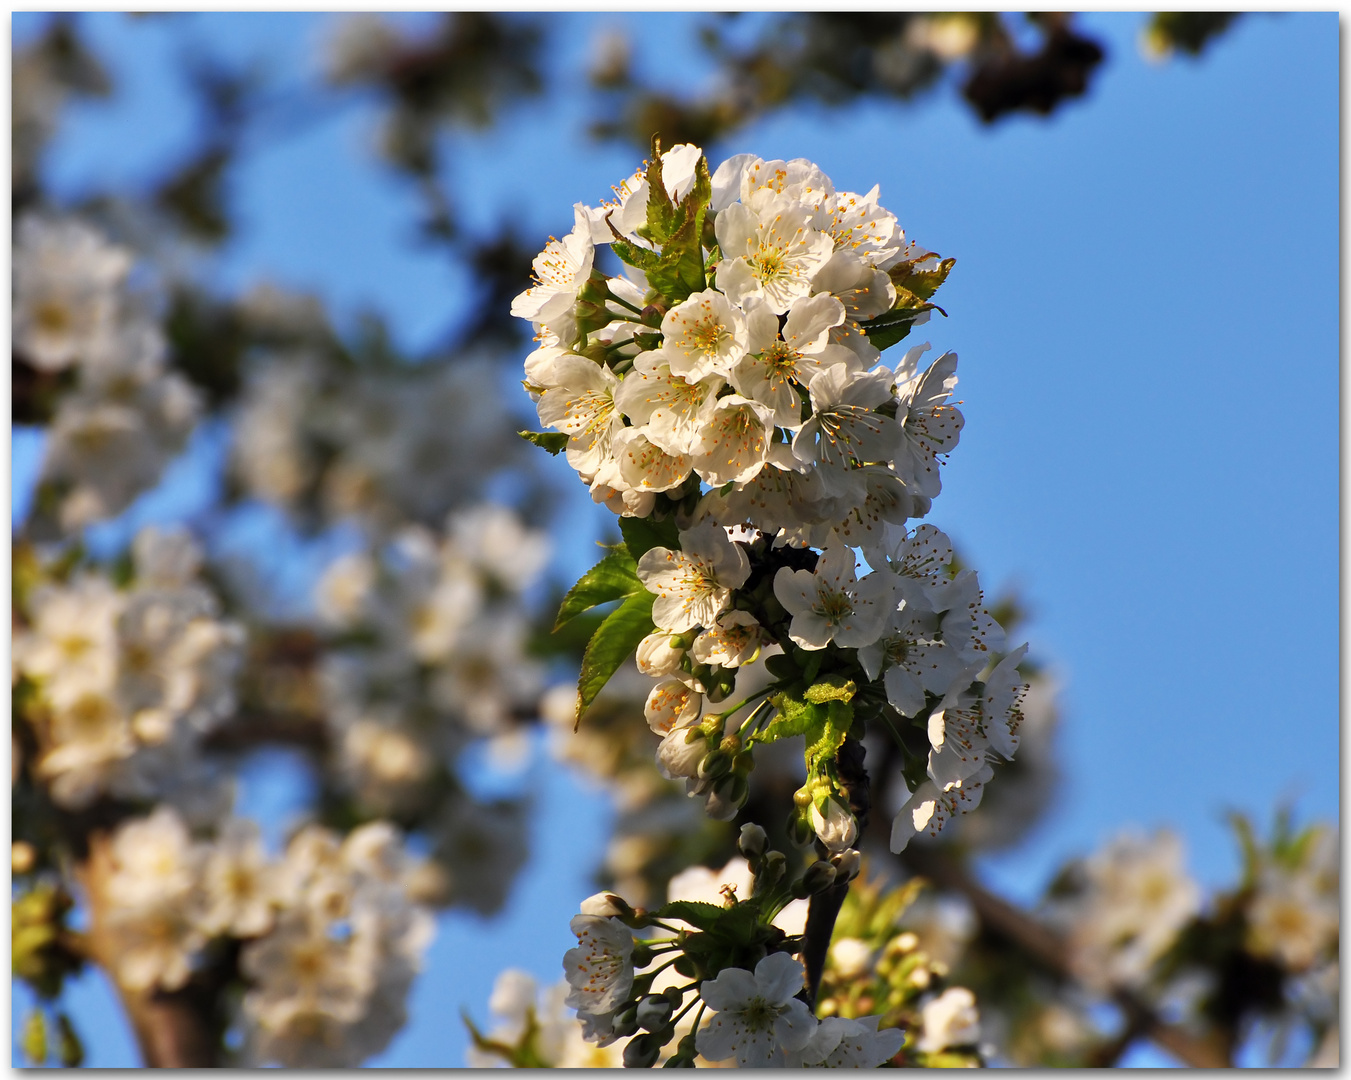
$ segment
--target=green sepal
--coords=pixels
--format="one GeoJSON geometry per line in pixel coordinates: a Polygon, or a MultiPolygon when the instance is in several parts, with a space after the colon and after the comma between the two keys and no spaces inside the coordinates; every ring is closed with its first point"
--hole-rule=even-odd
{"type": "Polygon", "coordinates": [[[628,596],[601,624],[588,644],[583,659],[579,678],[575,728],[580,725],[581,714],[595,699],[613,675],[644,638],[656,629],[651,613],[656,596],[644,589],[628,596]]]}
{"type": "Polygon", "coordinates": [[[539,432],[525,430],[517,432],[520,437],[544,449],[555,456],[566,449],[570,436],[561,432],[539,432]]]}
{"type": "Polygon", "coordinates": [[[625,546],[619,544],[582,576],[563,598],[553,628],[554,633],[578,615],[598,605],[619,599],[643,589],[642,583],[636,575],[636,563],[625,546]]]}
{"type": "Polygon", "coordinates": [[[659,521],[649,518],[619,517],[618,524],[626,546],[636,563],[648,550],[657,547],[663,547],[673,551],[680,549],[678,527],[672,516],[659,521]]]}

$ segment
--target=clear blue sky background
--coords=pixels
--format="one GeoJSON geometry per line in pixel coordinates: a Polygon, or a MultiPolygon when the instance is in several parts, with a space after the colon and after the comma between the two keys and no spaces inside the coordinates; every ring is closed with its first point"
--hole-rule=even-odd
{"type": "MultiPolygon", "coordinates": [[[[1097,14],[1083,20],[1110,48],[1093,94],[1049,119],[1017,118],[987,130],[946,90],[920,103],[785,113],[709,150],[714,160],[738,151],[817,160],[841,188],[865,190],[875,183],[912,238],[959,261],[941,300],[952,317],[925,328],[936,349],[958,349],[967,424],[931,519],[959,540],[988,586],[1017,581],[1032,609],[1032,648],[1062,679],[1061,806],[1023,849],[987,862],[996,888],[1030,901],[1062,860],[1095,847],[1126,824],[1170,825],[1186,836],[1193,872],[1208,885],[1231,880],[1238,864],[1222,813],[1237,808],[1265,823],[1283,801],[1302,819],[1338,816],[1338,413],[1339,385],[1338,26],[1336,14],[1247,16],[1201,60],[1149,65],[1136,48],[1141,17],[1097,14]]],[[[267,279],[319,291],[338,312],[367,304],[385,313],[410,349],[445,341],[458,321],[456,271],[409,241],[419,209],[410,191],[363,152],[373,137],[373,110],[359,104],[299,136],[258,149],[232,187],[241,227],[216,269],[225,289],[267,279]]],[[[553,981],[609,815],[604,801],[539,759],[519,782],[539,791],[532,863],[500,918],[447,915],[412,1003],[413,1023],[374,1065],[434,1067],[463,1061],[462,1005],[483,1020],[494,973],[515,964],[553,981]]],[[[167,22],[95,15],[86,24],[124,92],[115,102],[76,109],[49,164],[53,189],[72,196],[105,181],[135,183],[192,146],[193,117],[169,60],[183,35],[234,55],[259,55],[303,81],[329,22],[324,17],[207,15],[167,22]]],[[[583,135],[585,93],[580,87],[514,111],[509,122],[456,147],[453,194],[472,228],[507,218],[543,239],[570,226],[572,202],[599,200],[641,157],[624,147],[592,147],[583,135]]],[[[549,63],[576,74],[599,26],[620,25],[634,36],[638,59],[673,84],[703,76],[688,15],[565,17],[549,63]]],[[[136,1055],[103,986],[89,977],[73,996],[94,1066],[132,1065],[136,1055]]],[[[558,553],[559,575],[582,568],[606,516],[578,499],[576,543],[558,553]]],[[[252,805],[285,810],[289,769],[274,762],[249,778],[252,805]]],[[[36,18],[15,15],[15,41],[31,34],[36,18]]]]}

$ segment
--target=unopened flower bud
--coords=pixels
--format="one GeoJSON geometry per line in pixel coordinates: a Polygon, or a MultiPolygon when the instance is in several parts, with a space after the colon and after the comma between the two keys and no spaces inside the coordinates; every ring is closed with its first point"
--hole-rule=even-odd
{"type": "Polygon", "coordinates": [[[702,779],[714,779],[725,775],[731,772],[732,764],[732,757],[721,749],[717,749],[705,756],[698,766],[698,776],[702,779]]]}
{"type": "Polygon", "coordinates": [[[640,321],[646,325],[659,328],[666,312],[665,306],[655,302],[644,307],[640,315],[640,321]]]}
{"type": "Polygon", "coordinates": [[[795,882],[792,888],[793,896],[800,899],[816,894],[828,888],[835,882],[836,870],[830,863],[823,860],[818,860],[810,865],[804,873],[802,878],[795,882]]]}
{"type": "Polygon", "coordinates": [[[639,643],[636,653],[636,664],[639,672],[653,678],[665,678],[679,670],[686,650],[675,645],[676,637],[666,632],[659,631],[649,635],[639,643]]]}
{"type": "Polygon", "coordinates": [[[796,810],[789,814],[788,827],[789,838],[796,847],[803,848],[812,843],[814,836],[810,821],[796,810]]]}
{"type": "Polygon", "coordinates": [[[900,953],[907,953],[912,951],[918,947],[919,943],[919,939],[917,935],[910,931],[906,931],[894,938],[890,946],[900,953]]]}
{"type": "Polygon", "coordinates": [[[656,1032],[666,1025],[673,1011],[672,1003],[663,995],[648,995],[637,1004],[636,1019],[639,1027],[649,1032],[656,1032]]]}
{"type": "Polygon", "coordinates": [[[655,955],[650,945],[643,941],[635,941],[631,955],[632,961],[635,967],[640,969],[648,965],[652,960],[655,955]]]}
{"type": "Polygon", "coordinates": [[[754,823],[748,823],[742,827],[738,842],[738,850],[749,862],[755,862],[764,854],[767,844],[767,834],[762,827],[754,823]]]}
{"type": "Polygon", "coordinates": [[[713,785],[706,795],[705,812],[716,820],[729,821],[734,818],[749,795],[749,788],[744,778],[734,774],[730,774],[713,781],[704,781],[713,785]]]}
{"type": "Polygon", "coordinates": [[[771,888],[777,884],[783,877],[787,869],[787,860],[783,853],[776,851],[769,851],[764,856],[757,870],[756,877],[756,885],[759,890],[771,888]]]}
{"type": "Polygon", "coordinates": [[[711,669],[709,677],[704,684],[708,686],[708,694],[709,700],[715,703],[723,701],[735,691],[736,669],[730,668],[711,669]]]}
{"type": "Polygon", "coordinates": [[[813,830],[829,851],[836,852],[849,848],[857,837],[857,824],[850,810],[837,799],[830,797],[825,800],[824,814],[814,803],[809,812],[813,830]]]}
{"type": "Polygon", "coordinates": [[[603,917],[622,917],[632,914],[633,909],[623,898],[612,892],[600,892],[582,901],[580,908],[581,914],[603,917]]]}
{"type": "Polygon", "coordinates": [[[612,1030],[616,1036],[622,1038],[631,1035],[638,1030],[636,1015],[636,1003],[631,1003],[616,1012],[612,1022],[612,1030]]]}
{"type": "Polygon", "coordinates": [[[832,856],[830,861],[836,870],[836,880],[840,882],[850,881],[859,874],[861,859],[859,852],[853,849],[849,849],[832,856]]]}
{"type": "Polygon", "coordinates": [[[649,1068],[658,1061],[663,1042],[655,1033],[646,1033],[632,1038],[623,1050],[623,1063],[625,1068],[649,1068]]]}
{"type": "Polygon", "coordinates": [[[593,270],[591,275],[578,292],[578,299],[596,304],[603,304],[610,298],[611,294],[608,284],[608,280],[601,272],[593,270]]]}
{"type": "MultiPolygon", "coordinates": [[[[581,350],[581,355],[585,356],[599,364],[604,365],[608,358],[608,351],[605,345],[600,342],[592,342],[581,350]]],[[[579,319],[579,326],[583,325],[579,319]]],[[[591,329],[598,328],[591,325],[591,329]]]]}

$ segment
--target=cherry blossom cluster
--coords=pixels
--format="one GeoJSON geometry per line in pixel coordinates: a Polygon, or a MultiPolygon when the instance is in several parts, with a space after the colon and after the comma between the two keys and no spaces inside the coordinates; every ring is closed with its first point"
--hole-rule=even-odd
{"type": "Polygon", "coordinates": [[[336,520],[352,516],[378,532],[387,533],[410,521],[436,526],[449,508],[474,501],[491,472],[519,456],[497,389],[497,366],[486,356],[465,356],[452,362],[397,369],[351,370],[314,345],[268,352],[255,358],[240,402],[232,450],[235,473],[248,494],[281,507],[300,519],[336,520]]]}
{"type": "MultiPolygon", "coordinates": [[[[678,299],[659,292],[640,266],[608,278],[595,269],[596,246],[608,244],[654,274],[649,181],[641,169],[617,189],[617,202],[596,208],[577,205],[572,233],[549,244],[534,263],[538,284],[515,299],[513,313],[534,323],[541,345],[526,361],[527,386],[537,398],[542,423],[568,435],[567,458],[600,500],[626,516],[647,516],[662,493],[672,502],[700,495],[702,482],[713,490],[700,509],[724,525],[746,524],[788,540],[823,544],[833,531],[847,538],[924,513],[941,486],[937,459],[956,444],[963,419],[946,401],[955,383],[955,355],[918,371],[922,348],[908,352],[897,368],[874,368],[881,355],[865,328],[899,302],[890,269],[903,281],[939,270],[938,258],[907,243],[895,217],[877,203],[877,193],[838,192],[817,166],[803,160],[767,162],[746,154],[730,158],[709,178],[700,149],[686,144],[661,155],[661,181],[670,200],[700,199],[699,220],[714,222],[706,270],[703,248],[694,252],[696,275],[706,286],[678,299]]],[[[928,307],[907,308],[907,325],[924,321],[928,307]]]]}
{"type": "Polygon", "coordinates": [[[1047,914],[1066,934],[1081,981],[1102,993],[1116,987],[1146,988],[1166,974],[1202,967],[1201,957],[1192,957],[1186,937],[1215,936],[1285,973],[1311,998],[1326,994],[1324,984],[1336,982],[1339,917],[1339,856],[1337,832],[1327,827],[1316,827],[1294,837],[1277,836],[1270,846],[1262,847],[1248,834],[1244,880],[1231,896],[1204,903],[1200,885],[1187,873],[1181,839],[1165,829],[1150,836],[1131,831],[1114,838],[1103,849],[1067,868],[1050,897],[1047,914]]]}
{"type": "Polygon", "coordinates": [[[280,860],[268,858],[255,823],[234,818],[222,822],[214,839],[198,840],[173,808],[161,804],[150,816],[124,822],[112,836],[100,932],[116,939],[115,976],[124,987],[136,991],[181,989],[219,943],[231,939],[243,943],[238,964],[244,986],[237,1017],[244,1063],[307,1067],[349,1067],[382,1050],[405,1021],[405,1000],[433,931],[431,912],[409,901],[407,880],[417,869],[394,829],[385,822],[362,826],[343,838],[317,825],[296,831],[280,860]]]}
{"type": "Polygon", "coordinates": [[[148,296],[134,292],[129,283],[134,261],[131,250],[110,243],[98,230],[78,219],[29,215],[16,224],[13,263],[13,350],[42,379],[64,389],[48,428],[41,475],[59,529],[70,531],[121,512],[139,493],[154,485],[195,424],[202,405],[197,391],[177,373],[167,369],[167,343],[148,296]]]}
{"type": "Polygon", "coordinates": [[[207,812],[219,793],[200,754],[201,741],[235,710],[235,679],[243,659],[243,628],[221,616],[217,597],[197,579],[202,551],[186,533],[143,530],[133,543],[133,582],[120,589],[106,573],[85,568],[62,580],[42,570],[23,601],[23,623],[16,630],[12,657],[21,707],[35,745],[34,771],[58,806],[79,810],[105,794],[130,799],[171,798],[186,811],[207,812]]]}
{"type": "Polygon", "coordinates": [[[718,871],[694,866],[671,879],[665,904],[650,912],[634,909],[614,893],[600,893],[584,901],[571,925],[579,944],[564,957],[565,982],[536,1003],[534,982],[510,972],[501,979],[490,1007],[506,1021],[486,1037],[474,1030],[476,1050],[470,1063],[536,1067],[574,1064],[646,1066],[876,1067],[901,1049],[904,1033],[879,1027],[880,1018],[815,1017],[802,999],[804,968],[794,955],[807,919],[807,896],[857,872],[857,857],[819,862],[804,883],[785,880],[785,856],[766,847],[764,831],[750,824],[742,829],[739,856],[718,871]],[[611,1048],[625,1040],[621,1054],[611,1048]]]}
{"type": "MultiPolygon", "coordinates": [[[[737,155],[710,172],[699,148],[685,144],[660,154],[616,189],[616,200],[598,208],[576,205],[572,233],[550,242],[535,262],[536,284],[515,299],[513,313],[532,322],[540,345],[526,360],[526,381],[548,433],[529,434],[539,444],[565,453],[596,499],[620,515],[633,577],[652,599],[649,635],[636,644],[638,669],[658,680],[645,709],[666,775],[685,779],[713,817],[732,818],[748,796],[753,744],[807,733],[809,778],[797,798],[801,825],[835,852],[852,846],[857,829],[834,758],[855,717],[921,729],[929,742],[924,782],[915,784],[893,830],[893,849],[977,806],[996,757],[1010,758],[1018,746],[1025,647],[1006,655],[981,679],[1004,645],[1003,631],[988,613],[974,570],[957,572],[946,536],[931,525],[907,529],[939,492],[942,457],[955,446],[964,421],[952,403],[956,357],[950,353],[920,370],[925,345],[910,349],[894,368],[881,363],[881,351],[925,319],[951,264],[909,242],[877,195],[838,191],[816,164],[737,155]],[[746,687],[738,670],[762,657],[769,682],[746,687]],[[609,277],[595,263],[606,244],[627,266],[609,277]]],[[[579,601],[609,599],[618,552],[574,589],[579,601]]],[[[584,661],[580,708],[597,671],[584,661]]],[[[621,632],[605,624],[593,640],[607,644],[621,632]]]]}
{"type": "Polygon", "coordinates": [[[326,703],[325,719],[337,748],[337,772],[363,805],[382,813],[415,805],[426,784],[474,738],[510,739],[540,694],[545,672],[525,654],[530,627],[520,595],[537,577],[550,555],[547,540],[504,507],[485,504],[450,515],[442,536],[422,526],[406,525],[382,546],[335,559],[319,583],[316,598],[320,619],[334,636],[322,662],[321,680],[326,703]]]}

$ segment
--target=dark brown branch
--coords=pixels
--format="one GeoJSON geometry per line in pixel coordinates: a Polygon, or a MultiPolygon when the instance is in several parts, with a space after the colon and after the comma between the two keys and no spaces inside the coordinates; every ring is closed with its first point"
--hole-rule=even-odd
{"type": "MultiPolygon", "coordinates": [[[[849,887],[849,882],[845,881],[814,895],[810,900],[801,956],[806,972],[806,1000],[809,1006],[814,1006],[835,923],[849,887]]],[[[864,765],[865,749],[861,742],[851,736],[846,738],[837,756],[836,763],[838,777],[858,826],[860,838],[866,827],[871,806],[868,774],[864,765]]]]}

